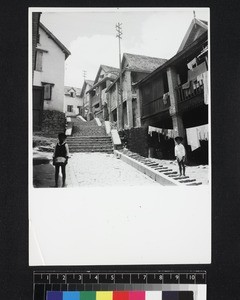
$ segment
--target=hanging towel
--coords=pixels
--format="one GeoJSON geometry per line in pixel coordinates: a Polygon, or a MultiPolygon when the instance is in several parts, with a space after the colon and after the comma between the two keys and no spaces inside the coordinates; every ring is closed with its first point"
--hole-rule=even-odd
{"type": "Polygon", "coordinates": [[[191,147],[192,152],[193,151],[200,147],[200,144],[198,134],[197,127],[192,127],[194,128],[187,128],[186,131],[188,145],[192,146],[191,147]]]}
{"type": "Polygon", "coordinates": [[[190,87],[190,81],[187,82],[182,85],[182,89],[189,89],[190,87]]]}
{"type": "Polygon", "coordinates": [[[203,82],[203,73],[201,73],[201,74],[197,76],[197,81],[201,83],[203,82]]]}
{"type": "Polygon", "coordinates": [[[207,71],[206,63],[204,62],[202,63],[191,70],[188,70],[188,81],[192,80],[196,80],[199,75],[207,71]]]}
{"type": "Polygon", "coordinates": [[[204,102],[207,106],[208,104],[208,72],[204,72],[203,74],[203,78],[204,92],[204,102]]]}
{"type": "Polygon", "coordinates": [[[208,140],[208,128],[209,130],[208,124],[204,124],[206,125],[199,126],[197,127],[197,131],[199,140],[208,140]]]}
{"type": "Polygon", "coordinates": [[[197,60],[196,59],[195,57],[194,59],[187,64],[188,69],[192,70],[194,65],[196,65],[197,60]]]}

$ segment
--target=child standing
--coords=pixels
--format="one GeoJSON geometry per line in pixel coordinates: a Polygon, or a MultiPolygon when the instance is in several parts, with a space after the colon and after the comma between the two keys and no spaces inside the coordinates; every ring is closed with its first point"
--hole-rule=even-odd
{"type": "Polygon", "coordinates": [[[179,170],[180,176],[185,176],[185,159],[186,153],[184,145],[182,144],[183,138],[179,136],[175,138],[175,140],[177,144],[175,146],[175,156],[177,160],[179,166],[179,170]]]}
{"type": "Polygon", "coordinates": [[[58,139],[59,141],[56,145],[53,156],[53,164],[55,167],[55,187],[58,187],[59,169],[61,166],[62,180],[62,187],[65,187],[66,174],[66,170],[65,169],[68,162],[69,154],[69,148],[66,142],[65,143],[66,137],[67,136],[63,133],[61,133],[58,135],[58,139]]]}

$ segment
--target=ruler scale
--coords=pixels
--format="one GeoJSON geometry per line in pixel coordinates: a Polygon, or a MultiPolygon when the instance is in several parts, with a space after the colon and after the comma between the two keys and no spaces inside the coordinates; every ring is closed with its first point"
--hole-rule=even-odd
{"type": "Polygon", "coordinates": [[[33,299],[38,300],[125,300],[206,300],[206,271],[184,272],[163,272],[150,273],[142,272],[139,273],[135,272],[130,273],[124,272],[71,272],[33,272],[33,299]]]}

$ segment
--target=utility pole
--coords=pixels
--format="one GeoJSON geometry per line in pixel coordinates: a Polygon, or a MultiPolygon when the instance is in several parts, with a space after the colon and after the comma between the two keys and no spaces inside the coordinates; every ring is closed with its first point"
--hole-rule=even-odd
{"type": "Polygon", "coordinates": [[[117,33],[116,36],[118,38],[119,42],[119,60],[120,78],[120,106],[118,101],[119,108],[120,120],[120,129],[124,129],[124,123],[123,106],[123,96],[122,91],[123,93],[122,84],[122,73],[121,56],[121,48],[122,30],[122,23],[119,23],[119,21],[116,25],[116,29],[117,33]]]}
{"type": "MultiPolygon", "coordinates": [[[[84,103],[84,99],[85,95],[83,95],[83,103],[82,116],[85,117],[85,112],[84,103]]],[[[87,71],[85,70],[83,70],[83,74],[84,82],[85,82],[87,71]]]]}

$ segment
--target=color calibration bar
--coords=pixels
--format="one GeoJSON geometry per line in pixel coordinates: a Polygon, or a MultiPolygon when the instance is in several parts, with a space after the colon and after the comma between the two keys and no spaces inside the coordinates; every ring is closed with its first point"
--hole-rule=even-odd
{"type": "Polygon", "coordinates": [[[51,291],[47,293],[47,300],[194,300],[192,291],[96,291],[68,292],[56,292],[51,291]]]}
{"type": "Polygon", "coordinates": [[[74,272],[60,273],[54,272],[44,273],[34,272],[33,282],[34,300],[85,300],[83,299],[97,300],[101,299],[108,300],[130,300],[134,299],[141,300],[155,299],[162,300],[206,300],[206,271],[199,272],[184,273],[172,272],[150,273],[80,273],[74,272]]]}

